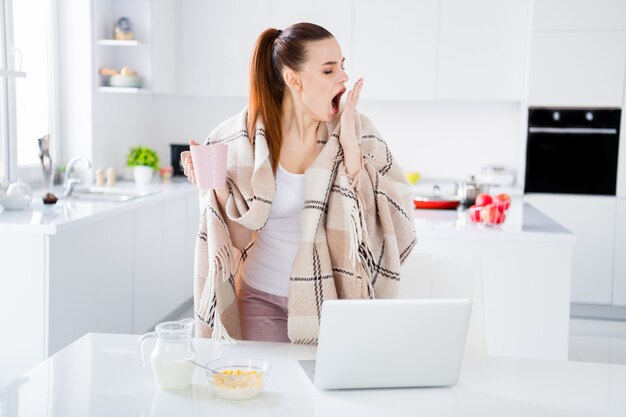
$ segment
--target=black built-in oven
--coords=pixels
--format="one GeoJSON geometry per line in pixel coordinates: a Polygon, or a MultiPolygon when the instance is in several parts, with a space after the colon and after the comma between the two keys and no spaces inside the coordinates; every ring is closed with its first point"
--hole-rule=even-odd
{"type": "Polygon", "coordinates": [[[191,147],[187,144],[170,144],[171,156],[171,165],[173,168],[173,176],[184,176],[184,167],[180,163],[180,156],[183,151],[189,151],[191,147]]]}
{"type": "Polygon", "coordinates": [[[616,195],[616,190],[621,109],[529,108],[525,180],[525,193],[555,193],[601,195],[616,195]]]}

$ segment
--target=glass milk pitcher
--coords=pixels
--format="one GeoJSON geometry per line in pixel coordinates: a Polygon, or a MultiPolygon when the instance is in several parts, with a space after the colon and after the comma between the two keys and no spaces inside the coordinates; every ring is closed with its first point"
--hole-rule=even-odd
{"type": "Polygon", "coordinates": [[[144,351],[145,342],[148,338],[157,337],[157,343],[151,355],[151,363],[155,379],[159,388],[166,390],[182,389],[190,385],[194,373],[196,354],[192,344],[193,319],[189,318],[179,321],[170,321],[157,324],[154,332],[145,333],[139,340],[141,352],[142,364],[146,366],[144,351]]]}

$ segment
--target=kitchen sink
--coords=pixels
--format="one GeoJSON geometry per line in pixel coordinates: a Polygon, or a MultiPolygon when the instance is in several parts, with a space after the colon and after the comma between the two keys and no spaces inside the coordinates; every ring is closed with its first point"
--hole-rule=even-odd
{"type": "Polygon", "coordinates": [[[159,193],[159,189],[143,190],[97,187],[91,187],[89,188],[77,188],[73,190],[70,196],[71,198],[83,200],[102,201],[124,202],[140,198],[159,193]]]}

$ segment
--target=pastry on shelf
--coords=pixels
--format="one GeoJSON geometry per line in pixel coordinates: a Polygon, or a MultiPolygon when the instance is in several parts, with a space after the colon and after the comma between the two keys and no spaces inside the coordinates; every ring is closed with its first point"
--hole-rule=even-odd
{"type": "Polygon", "coordinates": [[[135,70],[131,69],[128,67],[124,67],[120,70],[120,74],[122,75],[133,76],[137,76],[137,72],[135,70]]]}
{"type": "Polygon", "coordinates": [[[110,84],[110,78],[113,76],[119,75],[120,72],[116,69],[110,68],[101,68],[98,72],[101,77],[101,84],[104,86],[109,86],[110,84]]]}
{"type": "Polygon", "coordinates": [[[120,74],[120,71],[117,70],[112,68],[102,68],[99,70],[99,74],[105,76],[110,76],[120,74]]]}

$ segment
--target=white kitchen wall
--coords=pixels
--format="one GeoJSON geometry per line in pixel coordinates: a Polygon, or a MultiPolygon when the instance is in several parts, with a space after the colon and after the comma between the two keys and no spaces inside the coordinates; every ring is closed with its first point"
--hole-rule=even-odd
{"type": "MultiPolygon", "coordinates": [[[[500,164],[517,170],[523,167],[525,147],[520,110],[521,104],[516,102],[437,102],[362,100],[358,108],[374,122],[383,137],[388,143],[396,159],[406,171],[418,170],[427,178],[460,179],[470,174],[478,173],[481,167],[488,164],[500,164]]],[[[94,132],[94,166],[99,167],[115,166],[120,171],[123,167],[129,146],[144,144],[155,147],[165,166],[170,157],[169,143],[187,143],[188,139],[202,140],[223,120],[241,110],[246,104],[246,98],[149,95],[97,94],[97,104],[108,111],[97,113],[94,121],[98,126],[94,132]]]]}
{"type": "MultiPolygon", "coordinates": [[[[376,79],[366,79],[363,98],[358,108],[373,120],[390,146],[395,157],[406,170],[419,170],[425,177],[459,179],[479,171],[485,164],[500,164],[517,170],[519,178],[523,178],[525,143],[524,137],[526,117],[524,95],[507,100],[508,95],[497,95],[498,99],[472,100],[473,95],[461,95],[453,99],[433,96],[422,100],[420,96],[390,99],[375,94],[368,98],[366,93],[369,81],[372,91],[376,91],[376,79]]],[[[62,104],[63,118],[69,122],[63,124],[64,162],[79,153],[91,158],[96,168],[113,166],[119,171],[123,170],[128,149],[139,144],[153,146],[158,151],[163,164],[169,164],[169,143],[186,143],[189,138],[202,139],[221,121],[241,110],[246,103],[243,92],[237,90],[237,94],[218,94],[220,89],[209,95],[190,95],[180,91],[176,94],[160,94],[153,88],[152,93],[126,94],[103,93],[95,89],[95,69],[81,68],[82,77],[77,85],[69,75],[61,79],[61,90],[83,92],[83,101],[77,96],[70,102],[62,104]],[[89,72],[93,78],[83,76],[89,72]]],[[[71,38],[69,31],[61,41],[61,45],[71,45],[77,38],[86,39],[84,49],[89,49],[82,56],[98,55],[101,49],[90,49],[88,43],[95,44],[94,37],[100,36],[88,28],[82,28],[79,35],[71,38]]],[[[68,2],[61,13],[68,21],[77,17],[81,21],[89,20],[92,10],[83,7],[78,14],[73,12],[68,2]]],[[[74,55],[62,61],[61,74],[71,74],[74,55]]],[[[175,93],[180,83],[175,83],[161,93],[175,93]]],[[[397,74],[400,78],[415,73],[411,68],[397,74]]],[[[155,73],[162,70],[162,63],[153,62],[155,73]]],[[[523,83],[515,83],[518,89],[524,89],[523,83]]],[[[271,16],[278,24],[281,16],[271,16]]],[[[157,56],[159,49],[150,44],[157,56]]],[[[354,73],[352,82],[361,74],[354,73]]],[[[232,45],[228,43],[223,47],[229,49],[232,45]]],[[[354,66],[348,71],[358,71],[354,66]]]]}
{"type": "Polygon", "coordinates": [[[400,101],[365,101],[358,105],[359,110],[370,117],[390,147],[396,159],[406,171],[418,170],[425,178],[464,178],[468,175],[478,173],[482,166],[495,163],[516,169],[522,168],[525,145],[520,129],[521,124],[520,103],[510,102],[422,102],[400,101]]]}
{"type": "Polygon", "coordinates": [[[91,59],[92,51],[91,27],[89,17],[91,13],[90,2],[76,2],[72,0],[58,0],[57,5],[58,54],[56,58],[59,68],[57,90],[59,94],[59,126],[61,146],[61,158],[62,164],[77,155],[91,156],[93,151],[91,136],[92,126],[91,80],[93,68],[91,59]]]}
{"type": "MultiPolygon", "coordinates": [[[[94,104],[93,129],[93,153],[92,160],[94,168],[101,168],[106,169],[111,166],[115,168],[117,172],[121,173],[126,161],[126,157],[131,146],[142,145],[154,146],[157,142],[152,139],[152,103],[153,99],[150,95],[140,94],[110,94],[95,92],[93,100],[94,104]]],[[[161,156],[165,154],[158,152],[161,156]]]]}
{"type": "Polygon", "coordinates": [[[207,137],[212,130],[222,121],[240,111],[247,103],[245,98],[221,97],[223,98],[207,97],[173,96],[155,96],[153,100],[153,108],[152,133],[159,155],[165,155],[169,159],[170,152],[169,143],[187,143],[190,138],[200,141],[207,137]]]}
{"type": "Polygon", "coordinates": [[[172,95],[124,94],[110,94],[95,92],[94,105],[100,111],[95,111],[93,138],[94,147],[93,162],[95,168],[103,168],[114,167],[118,173],[124,173],[127,153],[132,146],[142,145],[151,146],[158,152],[162,165],[170,165],[170,143],[187,143],[189,139],[202,140],[223,120],[241,110],[246,104],[245,98],[225,98],[180,96],[172,95]]]}

